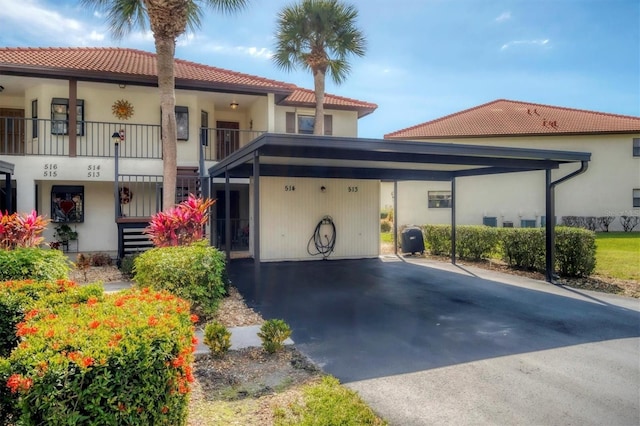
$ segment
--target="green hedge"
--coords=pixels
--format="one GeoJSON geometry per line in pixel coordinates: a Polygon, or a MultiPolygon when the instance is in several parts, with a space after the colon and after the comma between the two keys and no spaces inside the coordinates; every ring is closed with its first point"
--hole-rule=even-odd
{"type": "MultiPolygon", "coordinates": [[[[509,266],[522,269],[545,271],[545,245],[546,237],[544,228],[497,228],[482,226],[458,226],[456,235],[457,255],[460,259],[476,260],[496,256],[501,257],[509,266]]],[[[563,276],[588,276],[595,270],[595,233],[589,230],[559,226],[556,230],[556,239],[555,243],[556,257],[555,269],[563,276]]],[[[451,256],[451,225],[424,225],[423,230],[425,237],[425,245],[431,254],[451,256]]]]}
{"type": "Polygon", "coordinates": [[[225,255],[213,247],[207,245],[204,240],[187,246],[178,246],[155,248],[140,254],[134,261],[134,280],[139,287],[147,287],[158,290],[166,290],[180,297],[190,301],[195,312],[205,319],[212,317],[216,310],[220,299],[225,295],[228,282],[226,275],[225,255]]]}
{"type": "Polygon", "coordinates": [[[193,380],[192,367],[194,346],[192,318],[189,303],[166,292],[155,292],[148,289],[126,291],[97,297],[92,296],[82,303],[81,289],[69,289],[65,298],[54,293],[54,300],[44,297],[30,307],[16,329],[21,341],[7,359],[0,359],[0,378],[4,394],[0,394],[0,414],[6,425],[11,422],[11,415],[20,416],[16,424],[34,425],[39,424],[74,425],[78,424],[181,425],[186,424],[189,384],[193,380]]]}
{"type": "Polygon", "coordinates": [[[0,250],[0,281],[19,280],[30,279],[38,281],[53,281],[59,279],[66,279],[71,268],[71,263],[64,253],[59,250],[46,250],[38,248],[18,248],[13,250],[0,250]]]}

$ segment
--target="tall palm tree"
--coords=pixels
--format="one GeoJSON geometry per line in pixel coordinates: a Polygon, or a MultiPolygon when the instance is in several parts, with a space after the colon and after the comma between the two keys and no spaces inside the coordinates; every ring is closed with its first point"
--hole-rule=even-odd
{"type": "Polygon", "coordinates": [[[114,38],[121,39],[135,28],[145,30],[148,23],[154,36],[156,52],[158,84],[160,97],[163,158],[163,209],[166,210],[175,204],[175,197],[177,173],[177,128],[175,114],[175,83],[174,62],[176,39],[188,29],[194,30],[200,27],[203,13],[203,6],[225,13],[239,10],[247,4],[249,0],[80,0],[82,5],[107,13],[107,19],[114,38]]]}
{"type": "Polygon", "coordinates": [[[341,3],[337,0],[304,0],[299,4],[285,7],[278,15],[278,27],[276,35],[276,51],[273,59],[279,68],[290,71],[298,66],[312,71],[316,103],[314,135],[324,135],[324,110],[325,78],[328,71],[336,84],[342,83],[351,69],[348,59],[349,55],[364,56],[366,48],[366,41],[364,35],[356,26],[358,11],[354,6],[341,3]]]}

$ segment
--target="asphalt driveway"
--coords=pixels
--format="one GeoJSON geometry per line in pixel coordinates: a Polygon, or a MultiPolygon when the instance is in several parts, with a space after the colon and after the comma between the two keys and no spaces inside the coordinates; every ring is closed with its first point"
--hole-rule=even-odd
{"type": "Polygon", "coordinates": [[[229,276],[249,305],[261,313],[264,318],[282,318],[291,325],[296,346],[325,370],[359,392],[374,409],[394,425],[453,424],[553,424],[640,425],[640,304],[638,300],[561,288],[534,280],[419,260],[402,261],[387,259],[266,263],[256,272],[251,261],[232,261],[229,276]]]}

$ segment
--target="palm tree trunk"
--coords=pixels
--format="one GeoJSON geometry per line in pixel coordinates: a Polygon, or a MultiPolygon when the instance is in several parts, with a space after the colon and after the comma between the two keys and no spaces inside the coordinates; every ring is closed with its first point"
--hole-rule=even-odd
{"type": "Polygon", "coordinates": [[[324,107],[325,85],[325,73],[321,70],[314,70],[314,84],[316,103],[314,130],[313,135],[324,135],[324,107]]]}
{"type": "Polygon", "coordinates": [[[158,83],[160,95],[161,117],[162,146],[163,150],[163,196],[162,209],[165,210],[175,205],[175,200],[177,173],[177,129],[175,113],[175,84],[174,65],[175,43],[173,38],[156,37],[155,40],[157,59],[158,83]]]}

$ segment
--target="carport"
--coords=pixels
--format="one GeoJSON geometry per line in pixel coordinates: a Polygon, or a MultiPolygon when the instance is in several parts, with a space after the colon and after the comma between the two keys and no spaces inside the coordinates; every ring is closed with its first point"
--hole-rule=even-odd
{"type": "MultiPolygon", "coordinates": [[[[209,169],[210,184],[216,178],[224,178],[226,200],[225,223],[230,224],[230,178],[253,178],[253,253],[256,266],[260,265],[260,177],[287,177],[373,179],[397,182],[402,181],[447,181],[451,183],[452,202],[451,213],[452,237],[452,249],[451,262],[455,264],[456,250],[456,190],[456,179],[465,177],[533,171],[545,171],[545,184],[546,204],[546,280],[552,283],[554,277],[555,203],[554,190],[557,185],[586,171],[591,153],[580,152],[513,148],[426,142],[368,139],[267,133],[261,136],[209,169]],[[552,172],[567,164],[576,166],[564,175],[553,180],[552,172]]],[[[230,226],[225,227],[226,242],[231,240],[230,226]]],[[[226,244],[227,258],[230,259],[230,245],[226,244]]],[[[397,242],[397,228],[394,224],[394,232],[397,242]]]]}

